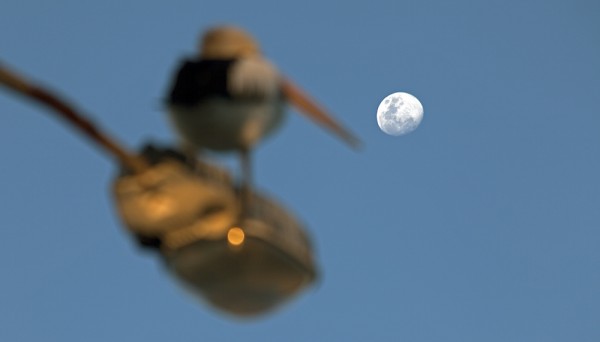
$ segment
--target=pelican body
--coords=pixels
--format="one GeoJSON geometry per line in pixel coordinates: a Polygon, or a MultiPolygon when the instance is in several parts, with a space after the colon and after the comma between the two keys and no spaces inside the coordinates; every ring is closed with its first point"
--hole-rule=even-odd
{"type": "Polygon", "coordinates": [[[185,61],[180,68],[169,97],[170,111],[174,126],[181,135],[183,145],[194,150],[205,149],[220,151],[248,151],[264,137],[273,132],[283,119],[285,103],[279,84],[280,80],[276,69],[266,60],[256,57],[249,58],[205,59],[185,61]]]}
{"type": "Polygon", "coordinates": [[[168,107],[173,124],[180,137],[184,150],[189,153],[204,149],[219,151],[236,151],[241,153],[243,178],[242,190],[250,190],[250,162],[249,153],[261,140],[272,133],[283,120],[285,103],[290,102],[315,121],[331,130],[351,145],[358,146],[358,140],[333,119],[288,79],[282,76],[274,66],[261,54],[257,43],[249,34],[239,28],[228,26],[221,26],[207,31],[201,41],[198,57],[184,61],[177,72],[168,96],[168,107]]]}
{"type": "Polygon", "coordinates": [[[202,39],[199,57],[184,61],[178,70],[168,98],[168,102],[172,121],[181,138],[183,145],[189,150],[209,149],[219,151],[249,151],[264,137],[270,134],[281,122],[284,112],[284,101],[279,73],[271,63],[261,56],[258,46],[254,39],[241,29],[226,26],[209,30],[202,39]]]}

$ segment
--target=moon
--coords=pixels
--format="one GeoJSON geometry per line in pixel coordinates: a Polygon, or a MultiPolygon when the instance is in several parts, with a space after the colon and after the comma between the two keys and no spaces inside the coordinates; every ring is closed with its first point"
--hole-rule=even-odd
{"type": "Polygon", "coordinates": [[[423,107],[419,100],[413,95],[403,92],[396,92],[385,97],[381,102],[377,111],[377,121],[380,128],[384,133],[395,136],[407,134],[415,130],[419,125],[423,117],[423,107]]]}

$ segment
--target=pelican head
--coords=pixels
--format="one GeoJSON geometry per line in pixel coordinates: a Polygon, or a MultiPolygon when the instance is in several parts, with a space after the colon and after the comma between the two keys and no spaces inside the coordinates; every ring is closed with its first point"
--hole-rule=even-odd
{"type": "Polygon", "coordinates": [[[218,26],[207,31],[203,36],[200,43],[200,57],[204,59],[224,59],[244,57],[255,56],[260,55],[260,50],[258,44],[250,34],[239,28],[232,26],[218,26]]]}

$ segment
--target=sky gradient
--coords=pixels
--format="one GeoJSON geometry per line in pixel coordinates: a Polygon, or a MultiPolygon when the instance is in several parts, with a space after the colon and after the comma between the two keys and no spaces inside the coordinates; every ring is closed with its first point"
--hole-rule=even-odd
{"type": "MultiPolygon", "coordinates": [[[[232,320],[190,297],[168,275],[157,257],[139,250],[122,227],[113,206],[109,187],[118,167],[112,161],[40,107],[0,89],[0,127],[2,235],[0,242],[0,341],[310,341],[524,341],[600,341],[600,101],[600,5],[593,1],[371,1],[367,2],[193,1],[128,1],[115,6],[105,2],[4,0],[0,14],[0,61],[65,95],[127,146],[135,148],[150,140],[172,144],[174,139],[162,107],[171,76],[182,58],[193,55],[200,32],[213,24],[232,23],[251,31],[271,60],[362,138],[365,147],[356,153],[292,110],[283,129],[260,146],[256,154],[255,180],[261,190],[281,200],[305,222],[314,241],[323,276],[319,284],[273,314],[251,321],[232,320]],[[396,91],[409,92],[421,100],[426,113],[419,129],[408,135],[394,138],[379,131],[375,114],[381,99],[396,91]]],[[[235,171],[236,159],[228,157],[223,162],[235,171]]]]}

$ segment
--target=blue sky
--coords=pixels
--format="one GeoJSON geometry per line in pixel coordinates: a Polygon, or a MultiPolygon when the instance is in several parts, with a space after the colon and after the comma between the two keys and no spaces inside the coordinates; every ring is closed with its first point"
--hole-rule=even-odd
{"type": "Polygon", "coordinates": [[[258,38],[268,56],[363,139],[365,148],[357,154],[292,111],[280,132],[263,144],[256,154],[256,182],[260,189],[278,198],[305,222],[314,240],[323,277],[320,283],[274,314],[247,323],[231,319],[192,299],[169,277],[157,257],[140,251],[122,228],[112,204],[109,187],[117,169],[112,161],[39,107],[1,90],[0,101],[3,123],[0,127],[2,236],[0,240],[0,340],[5,341],[265,341],[600,341],[600,179],[600,102],[600,7],[595,1],[370,1],[366,2],[298,1],[130,1],[112,5],[107,2],[4,0],[0,14],[0,60],[64,94],[126,145],[136,148],[149,139],[169,144],[174,141],[161,106],[170,78],[180,59],[193,53],[200,31],[215,24],[232,23],[245,28],[258,38]],[[422,101],[426,113],[420,127],[408,136],[390,138],[378,129],[375,117],[378,103],[396,90],[412,93],[422,101]]]}

